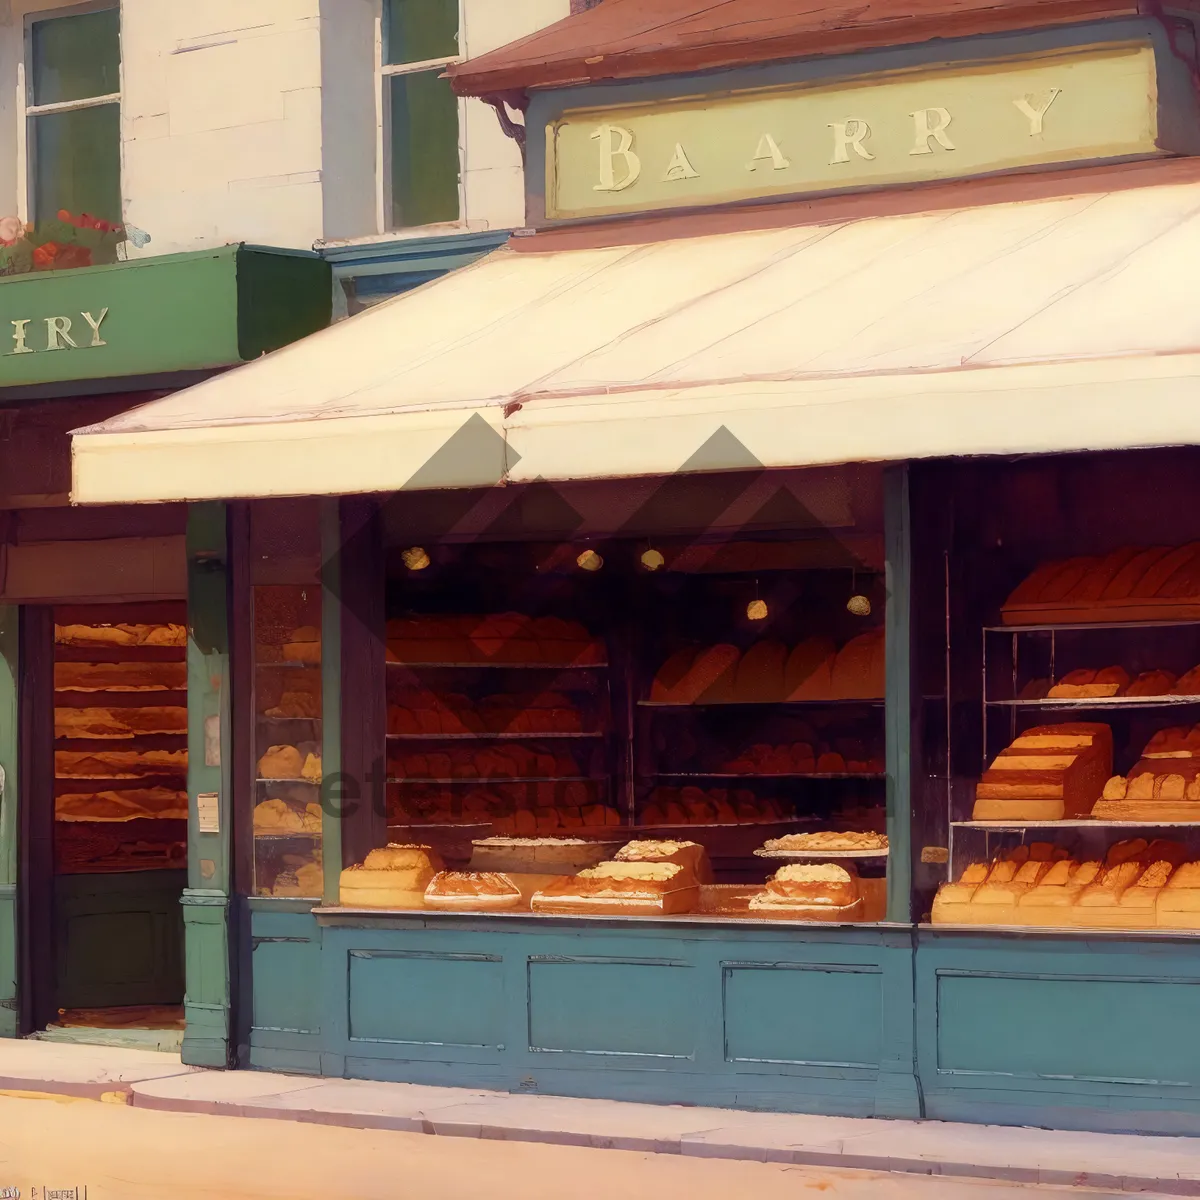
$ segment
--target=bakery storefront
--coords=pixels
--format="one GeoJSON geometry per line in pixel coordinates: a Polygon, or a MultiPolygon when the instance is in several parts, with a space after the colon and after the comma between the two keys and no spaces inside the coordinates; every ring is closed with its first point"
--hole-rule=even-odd
{"type": "Polygon", "coordinates": [[[212,515],[220,562],[204,577],[231,686],[215,729],[219,820],[198,832],[199,851],[233,863],[233,1037],[249,1066],[320,1074],[787,1110],[1167,1131],[1200,1129],[1200,1061],[1189,1051],[1200,980],[1193,911],[1200,785],[1192,778],[1200,597],[1194,491],[1197,361],[1184,265],[1200,254],[1200,171],[1188,157],[1197,103],[1161,22],[1138,16],[1019,33],[965,23],[952,62],[899,25],[827,27],[793,19],[807,52],[710,40],[673,72],[613,42],[611,73],[579,85],[610,32],[605,4],[454,71],[461,91],[499,96],[525,90],[529,230],[477,263],[244,368],[74,434],[74,499],[82,505],[187,503],[212,515]]]}
{"type": "MultiPolygon", "coordinates": [[[[316,257],[230,247],[218,251],[13,275],[0,283],[0,300],[10,348],[0,360],[0,456],[2,543],[0,550],[0,765],[3,775],[0,833],[0,948],[4,1035],[165,1048],[177,1047],[185,1031],[185,989],[195,995],[198,982],[185,979],[186,922],[197,892],[189,891],[189,771],[197,752],[189,731],[190,690],[202,725],[205,701],[216,713],[218,698],[189,687],[189,540],[202,517],[184,504],[71,508],[70,430],[140,406],[322,326],[329,314],[328,270],[316,257]]],[[[203,889],[204,865],[197,857],[191,888],[203,889]]],[[[203,1019],[186,1032],[205,1038],[203,1019]]]]}

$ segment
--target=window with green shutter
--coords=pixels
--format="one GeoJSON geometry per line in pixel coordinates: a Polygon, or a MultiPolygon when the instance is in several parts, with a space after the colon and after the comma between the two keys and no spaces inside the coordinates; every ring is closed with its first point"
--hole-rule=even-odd
{"type": "Polygon", "coordinates": [[[32,218],[39,223],[52,220],[61,209],[117,224],[122,220],[120,173],[120,9],[113,7],[34,21],[29,28],[26,109],[30,170],[32,218]]]}
{"type": "Polygon", "coordinates": [[[393,229],[459,220],[459,136],[458,103],[444,74],[446,66],[459,56],[459,0],[383,0],[383,71],[386,166],[389,224],[393,229]]]}

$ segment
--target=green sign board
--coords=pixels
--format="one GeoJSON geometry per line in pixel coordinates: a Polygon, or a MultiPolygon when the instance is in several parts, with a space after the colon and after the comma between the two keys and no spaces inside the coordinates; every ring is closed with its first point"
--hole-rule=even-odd
{"type": "Polygon", "coordinates": [[[232,365],[278,348],[329,324],[332,298],[329,266],[315,255],[234,245],[216,249],[57,272],[39,272],[0,279],[0,388],[166,374],[232,365]]]}

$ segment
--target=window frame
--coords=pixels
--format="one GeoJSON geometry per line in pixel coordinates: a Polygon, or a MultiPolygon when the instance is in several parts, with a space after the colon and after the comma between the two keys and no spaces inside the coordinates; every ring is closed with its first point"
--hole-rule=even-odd
{"type": "Polygon", "coordinates": [[[376,223],[379,234],[412,235],[421,230],[465,227],[464,150],[462,139],[463,121],[463,100],[456,96],[457,118],[459,131],[458,216],[454,221],[420,225],[393,226],[391,222],[393,207],[393,173],[389,91],[390,81],[393,77],[416,74],[444,68],[464,61],[467,56],[463,51],[464,30],[464,0],[457,0],[459,54],[394,64],[384,62],[387,33],[384,27],[384,0],[376,0],[375,37],[376,165],[376,223]]]}
{"type": "MultiPolygon", "coordinates": [[[[124,79],[123,28],[120,4],[110,0],[87,0],[81,3],[26,12],[23,21],[22,52],[17,65],[18,73],[17,100],[18,104],[17,171],[18,182],[17,217],[27,224],[36,212],[35,192],[37,173],[35,154],[36,139],[32,136],[33,122],[41,116],[115,104],[120,115],[123,104],[124,79]],[[106,11],[118,11],[118,92],[98,96],[40,105],[33,103],[33,25],[48,21],[106,11]]],[[[119,149],[118,178],[124,178],[124,141],[122,137],[119,149]]],[[[124,220],[123,210],[118,218],[124,220]]]]}

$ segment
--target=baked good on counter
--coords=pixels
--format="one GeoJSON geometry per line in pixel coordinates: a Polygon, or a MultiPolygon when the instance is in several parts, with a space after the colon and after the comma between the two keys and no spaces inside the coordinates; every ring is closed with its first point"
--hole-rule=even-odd
{"type": "Polygon", "coordinates": [[[695,842],[674,840],[634,840],[622,847],[615,856],[614,862],[665,862],[674,863],[682,867],[690,879],[701,884],[712,884],[712,871],[707,852],[703,846],[695,842]]]}
{"type": "Polygon", "coordinates": [[[72,751],[56,750],[54,759],[56,778],[94,778],[131,779],[155,775],[187,774],[187,750],[155,750],[72,751]]]}
{"type": "Polygon", "coordinates": [[[283,661],[318,665],[321,661],[321,632],[316,626],[302,626],[292,633],[290,639],[283,644],[281,650],[283,661]]]}
{"type": "Polygon", "coordinates": [[[68,793],[57,796],[55,802],[55,820],[64,822],[125,821],[143,817],[159,819],[188,820],[188,799],[186,791],[161,787],[124,789],[84,793],[68,793]]]}
{"type": "Polygon", "coordinates": [[[1088,815],[1112,772],[1112,735],[1108,725],[1088,723],[1069,723],[1033,728],[1018,736],[990,765],[977,786],[973,817],[977,820],[1054,820],[1088,815]]]}
{"type": "Polygon", "coordinates": [[[302,898],[318,898],[322,895],[324,884],[323,866],[317,861],[310,861],[292,870],[281,871],[276,877],[270,895],[277,897],[302,898]]]}
{"type": "Polygon", "coordinates": [[[559,913],[589,913],[611,915],[667,915],[691,912],[699,903],[699,887],[680,864],[667,862],[604,862],[551,884],[534,893],[531,902],[532,911],[559,913]]]}
{"type": "Polygon", "coordinates": [[[1001,610],[1004,624],[1048,623],[1063,624],[1110,620],[1189,619],[1200,615],[1200,541],[1180,547],[1123,548],[1103,556],[1083,556],[1041,565],[1014,590],[1001,610]]]}
{"type": "Polygon", "coordinates": [[[427,908],[448,911],[501,911],[522,907],[523,900],[521,890],[504,873],[481,871],[442,871],[435,875],[425,890],[424,901],[427,908]]]}
{"type": "Polygon", "coordinates": [[[439,856],[430,846],[393,844],[369,852],[363,864],[344,869],[340,876],[340,904],[345,907],[423,908],[425,889],[443,867],[439,856]]]}
{"type": "Polygon", "coordinates": [[[187,690],[187,665],[184,661],[155,663],[133,662],[96,663],[61,661],[54,664],[54,687],[60,691],[101,692],[148,692],[168,690],[187,690]]]}
{"type": "Polygon", "coordinates": [[[872,832],[837,832],[822,831],[790,834],[766,841],[762,849],[770,851],[806,851],[818,852],[847,851],[888,851],[888,839],[886,835],[872,832]]]}
{"type": "Polygon", "coordinates": [[[152,708],[97,707],[79,708],[55,707],[55,737],[59,739],[91,739],[118,740],[131,739],[140,735],[187,734],[187,708],[180,706],[152,708]]]}
{"type": "Polygon", "coordinates": [[[856,879],[844,868],[834,864],[791,864],[779,869],[767,882],[763,891],[751,897],[748,908],[751,916],[830,921],[851,921],[861,919],[863,904],[856,879]]]}
{"type": "Polygon", "coordinates": [[[270,798],[254,806],[253,825],[255,834],[319,834],[322,829],[322,811],[319,804],[310,801],[302,808],[292,805],[280,798],[270,798]]]}

